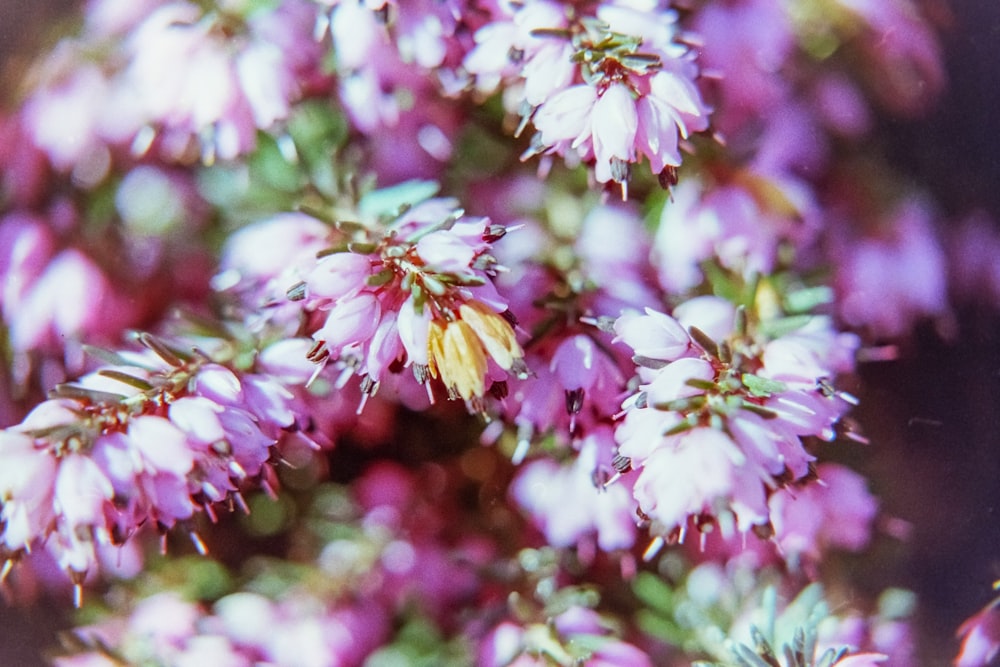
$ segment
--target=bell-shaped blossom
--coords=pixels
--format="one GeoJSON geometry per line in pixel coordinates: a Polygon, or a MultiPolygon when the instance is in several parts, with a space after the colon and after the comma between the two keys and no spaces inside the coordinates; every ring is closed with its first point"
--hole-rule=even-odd
{"type": "Polygon", "coordinates": [[[754,170],[745,173],[742,184],[706,186],[696,179],[690,179],[674,187],[673,199],[664,206],[653,247],[661,285],[668,290],[689,291],[703,280],[701,265],[707,260],[716,261],[724,267],[745,276],[770,273],[777,268],[780,247],[805,248],[815,239],[818,230],[812,193],[797,180],[783,174],[769,174],[754,170]]]}
{"type": "Polygon", "coordinates": [[[484,218],[464,217],[455,212],[451,200],[428,200],[403,211],[387,228],[359,226],[354,238],[345,243],[347,251],[322,257],[300,272],[304,279],[288,291],[307,311],[321,314],[320,324],[310,333],[319,346],[310,352],[315,362],[338,362],[364,378],[365,395],[374,395],[380,382],[403,367],[412,367],[415,379],[422,384],[439,378],[451,396],[479,403],[492,383],[504,380],[509,372],[521,373],[523,355],[509,318],[503,316],[507,303],[491,283],[497,271],[496,261],[489,253],[491,243],[506,232],[484,218]]]}
{"type": "Polygon", "coordinates": [[[17,475],[0,476],[3,528],[0,538],[10,559],[44,544],[77,585],[99,565],[101,550],[121,543],[145,524],[154,523],[162,530],[191,517],[200,506],[212,513],[211,505],[228,499],[244,506],[240,492],[246,482],[260,476],[274,444],[297,420],[292,393],[268,377],[246,373],[239,376],[219,364],[180,360],[160,342],[146,336],[147,354],[120,354],[123,365],[106,368],[55,390],[60,396],[39,404],[21,423],[0,433],[0,445],[8,462],[17,463],[17,475]],[[137,365],[124,364],[131,357],[137,365]]]}
{"type": "Polygon", "coordinates": [[[105,176],[111,161],[109,147],[127,146],[139,154],[151,149],[173,161],[231,159],[254,148],[257,130],[268,130],[288,116],[292,103],[303,95],[303,84],[319,77],[320,46],[309,39],[315,20],[315,7],[309,2],[291,2],[243,17],[229,13],[226,20],[239,21],[241,30],[235,35],[215,17],[186,2],[163,2],[116,24],[106,18],[96,18],[78,42],[66,41],[49,62],[40,84],[24,109],[36,141],[58,168],[69,170],[82,182],[96,184],[105,176]],[[77,112],[67,115],[63,110],[72,108],[77,112]]]}
{"type": "Polygon", "coordinates": [[[647,307],[644,314],[633,312],[627,312],[617,319],[614,326],[617,336],[614,342],[623,342],[635,351],[636,355],[649,359],[664,362],[674,361],[688,354],[692,347],[691,340],[686,330],[675,318],[647,307]]]}
{"type": "Polygon", "coordinates": [[[958,633],[962,640],[961,650],[953,663],[958,667],[984,667],[992,662],[995,657],[1000,653],[1000,606],[997,601],[993,601],[977,614],[965,621],[959,629],[958,633]]]}
{"type": "Polygon", "coordinates": [[[570,465],[561,465],[549,459],[541,459],[529,462],[522,467],[511,488],[512,496],[545,535],[548,544],[555,547],[572,547],[594,534],[598,545],[604,551],[630,548],[635,540],[634,502],[625,484],[616,484],[603,488],[601,479],[614,471],[608,463],[599,461],[600,451],[609,452],[611,448],[597,439],[610,440],[611,433],[606,429],[590,433],[585,439],[579,454],[570,465]]]}
{"type": "Polygon", "coordinates": [[[563,155],[571,165],[581,161],[593,166],[596,181],[621,183],[625,199],[631,166],[646,156],[654,173],[669,181],[680,162],[679,144],[692,133],[707,130],[709,110],[693,80],[699,75],[686,48],[677,41],[676,14],[671,11],[644,11],[627,3],[603,3],[596,8],[596,16],[568,12],[554,3],[540,1],[521,4],[500,4],[494,19],[476,31],[476,46],[464,59],[465,70],[474,76],[478,90],[487,91],[506,85],[505,101],[509,111],[521,115],[521,129],[530,121],[536,131],[525,157],[542,153],[563,155]]]}
{"type": "Polygon", "coordinates": [[[781,489],[770,497],[769,505],[776,542],[787,560],[811,559],[816,563],[827,549],[843,549],[858,552],[868,544],[871,533],[871,525],[877,511],[877,502],[867,490],[864,480],[860,476],[846,468],[835,464],[820,464],[816,470],[821,483],[808,485],[800,489],[781,489]]]}
{"type": "Polygon", "coordinates": [[[880,236],[855,238],[849,243],[844,238],[835,250],[837,270],[836,284],[839,314],[849,326],[867,330],[876,337],[899,337],[909,330],[913,323],[923,318],[943,318],[947,315],[946,268],[944,251],[933,228],[931,212],[924,202],[912,200],[903,203],[885,222],[885,232],[880,236]]]}
{"type": "MultiPolygon", "coordinates": [[[[616,321],[617,342],[633,347],[639,380],[638,391],[623,402],[623,417],[616,427],[617,453],[625,462],[619,470],[638,470],[633,491],[641,512],[653,519],[657,537],[683,537],[690,523],[700,528],[730,514],[740,532],[771,523],[777,510],[766,502],[786,481],[806,478],[814,457],[804,448],[803,436],[834,439],[834,426],[852,403],[851,397],[834,391],[831,383],[835,376],[852,368],[849,358],[857,343],[853,336],[842,340],[823,318],[783,336],[748,343],[748,331],[733,332],[738,313],[730,301],[714,296],[698,296],[677,306],[671,316],[648,309],[645,314],[625,313],[616,321]]],[[[726,519],[719,522],[726,531],[732,524],[726,519]]]]}
{"type": "Polygon", "coordinates": [[[595,160],[595,175],[598,181],[625,180],[618,172],[622,169],[621,165],[635,161],[635,143],[638,124],[638,117],[634,100],[630,91],[624,84],[614,83],[598,96],[591,113],[593,151],[595,160]]]}

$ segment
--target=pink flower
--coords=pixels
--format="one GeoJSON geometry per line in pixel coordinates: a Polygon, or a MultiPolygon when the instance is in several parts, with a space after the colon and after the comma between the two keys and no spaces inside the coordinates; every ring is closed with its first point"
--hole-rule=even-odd
{"type": "Polygon", "coordinates": [[[816,468],[820,482],[809,484],[801,488],[777,490],[768,501],[776,539],[786,559],[794,561],[803,557],[818,560],[826,548],[837,548],[860,552],[869,542],[872,524],[878,509],[877,500],[868,492],[864,479],[847,468],[834,464],[822,464],[816,468]]]}
{"type": "Polygon", "coordinates": [[[691,340],[685,328],[675,318],[648,308],[643,315],[627,312],[617,319],[614,326],[616,335],[615,342],[623,342],[634,350],[636,355],[650,359],[667,362],[673,361],[687,354],[691,348],[691,340]]]}
{"type": "Polygon", "coordinates": [[[309,287],[310,296],[328,299],[334,301],[360,288],[371,273],[371,262],[366,256],[347,252],[327,256],[318,261],[305,279],[309,287]]]}
{"type": "Polygon", "coordinates": [[[492,90],[498,85],[508,85],[505,102],[508,110],[521,116],[521,128],[529,119],[537,130],[523,158],[542,153],[562,155],[571,166],[581,161],[593,165],[596,181],[621,183],[624,199],[631,166],[646,155],[656,175],[680,164],[679,141],[691,132],[706,130],[708,111],[693,80],[698,75],[686,48],[676,41],[675,11],[608,3],[597,5],[595,17],[568,11],[553,3],[540,1],[519,5],[500,5],[497,19],[481,28],[476,35],[477,46],[465,58],[465,69],[475,76],[480,91],[492,90]]]}
{"type": "Polygon", "coordinates": [[[783,74],[783,68],[795,52],[796,36],[791,18],[786,8],[771,0],[747,0],[737,3],[713,3],[705,6],[695,15],[694,28],[705,42],[700,55],[704,69],[725,73],[718,83],[721,88],[724,104],[720,104],[716,120],[723,131],[731,133],[739,129],[745,124],[772,109],[790,94],[788,79],[783,74]],[[757,28],[751,31],[741,30],[744,25],[753,25],[757,28]]]}
{"type": "Polygon", "coordinates": [[[593,87],[581,84],[569,87],[555,94],[540,106],[533,119],[534,126],[539,131],[541,141],[544,145],[553,147],[557,150],[581,149],[585,153],[589,152],[591,134],[593,130],[591,118],[598,96],[593,87]]]}
{"type": "Polygon", "coordinates": [[[116,294],[104,272],[88,257],[77,249],[66,249],[50,261],[44,272],[24,295],[15,312],[9,314],[11,345],[18,351],[48,348],[58,342],[96,336],[106,331],[117,331],[133,317],[122,298],[116,294]]]}
{"type": "Polygon", "coordinates": [[[706,334],[716,342],[727,339],[732,332],[735,320],[735,314],[736,310],[732,302],[717,296],[699,296],[687,300],[675,307],[672,314],[685,330],[696,327],[706,334]]]}
{"type": "Polygon", "coordinates": [[[114,495],[112,484],[92,459],[79,454],[72,454],[63,458],[59,463],[59,470],[54,487],[54,507],[61,516],[74,530],[78,527],[103,525],[105,510],[114,495]]]}
{"type": "Polygon", "coordinates": [[[1000,653],[1000,605],[995,601],[988,605],[978,613],[964,622],[957,632],[962,639],[962,645],[960,653],[955,659],[954,663],[955,667],[984,667],[992,662],[995,657],[1000,653]]]}
{"type": "MultiPolygon", "coordinates": [[[[96,184],[105,176],[110,164],[110,156],[102,141],[102,128],[107,121],[105,114],[110,85],[107,79],[96,65],[74,62],[77,69],[68,71],[61,81],[40,89],[30,98],[23,111],[36,145],[44,151],[56,168],[68,171],[80,163],[80,174],[92,169],[93,174],[85,177],[90,184],[96,184]]],[[[73,58],[72,47],[65,43],[62,48],[51,56],[54,61],[73,58]]],[[[63,66],[68,69],[71,65],[67,59],[63,66]]]]}
{"type": "Polygon", "coordinates": [[[650,93],[640,97],[636,103],[637,123],[635,141],[637,150],[649,159],[651,170],[658,175],[668,167],[678,167],[681,163],[681,156],[678,147],[680,138],[686,139],[690,133],[708,129],[707,112],[701,100],[700,95],[690,78],[669,71],[660,71],[649,78],[650,93]]]}
{"type": "Polygon", "coordinates": [[[634,494],[643,512],[658,522],[668,531],[676,527],[685,527],[688,519],[706,513],[712,513],[715,504],[720,501],[731,506],[738,519],[741,530],[746,531],[753,525],[765,521],[768,515],[763,489],[757,476],[740,468],[743,458],[735,443],[722,433],[711,429],[695,429],[671,439],[671,443],[655,449],[643,463],[635,483],[634,494]]]}
{"type": "Polygon", "coordinates": [[[324,343],[334,354],[338,354],[344,347],[358,341],[364,341],[373,336],[377,329],[381,316],[381,308],[377,299],[372,293],[364,292],[355,296],[341,300],[328,312],[325,324],[313,334],[313,338],[324,343]]]}
{"type": "Polygon", "coordinates": [[[708,361],[698,358],[682,358],[668,364],[656,373],[655,378],[643,388],[651,405],[666,404],[676,400],[703,394],[704,390],[691,386],[690,381],[699,380],[706,382],[713,382],[716,376],[716,371],[708,361]]]}
{"type": "Polygon", "coordinates": [[[9,431],[0,431],[0,455],[5,463],[0,468],[0,497],[3,501],[0,517],[3,523],[2,542],[5,547],[13,552],[28,549],[37,538],[42,535],[53,519],[52,501],[58,468],[55,460],[46,450],[36,447],[32,437],[9,431]]]}
{"type": "Polygon", "coordinates": [[[620,182],[626,180],[625,163],[635,162],[635,144],[638,120],[635,102],[627,86],[619,82],[608,87],[595,101],[592,111],[592,137],[595,160],[595,176],[601,183],[613,180],[620,182]]]}
{"type": "Polygon", "coordinates": [[[598,481],[612,469],[607,462],[600,463],[600,450],[610,451],[610,434],[606,428],[587,436],[578,455],[571,465],[564,466],[548,459],[532,461],[523,466],[511,487],[511,493],[517,502],[543,532],[549,545],[557,547],[574,546],[595,533],[598,546],[605,551],[630,548],[635,539],[634,503],[625,484],[615,484],[603,489],[598,481]]]}
{"type": "Polygon", "coordinates": [[[247,20],[245,34],[230,40],[192,5],[173,3],[156,8],[130,35],[123,49],[130,63],[121,76],[120,85],[129,87],[138,106],[139,123],[150,126],[161,135],[163,151],[172,159],[185,160],[194,141],[201,158],[210,163],[217,158],[231,159],[255,147],[257,129],[266,129],[287,116],[291,102],[301,95],[298,78],[318,61],[317,47],[308,37],[315,21],[309,6],[292,3],[281,8],[257,14],[247,20]],[[315,55],[311,64],[304,64],[299,48],[315,55]],[[287,49],[288,33],[298,36],[295,50],[287,49]],[[184,63],[197,63],[190,68],[184,63]]]}
{"type": "Polygon", "coordinates": [[[838,306],[840,315],[849,326],[865,328],[877,337],[898,337],[909,331],[913,324],[923,318],[942,318],[947,314],[946,269],[944,253],[933,227],[930,210],[924,202],[910,200],[902,203],[890,218],[884,220],[885,232],[881,237],[864,237],[840,244],[836,251],[838,306]]]}

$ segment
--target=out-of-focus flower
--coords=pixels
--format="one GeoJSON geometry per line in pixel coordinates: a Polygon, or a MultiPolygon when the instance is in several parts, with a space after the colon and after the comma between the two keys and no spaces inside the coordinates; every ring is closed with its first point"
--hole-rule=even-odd
{"type": "Polygon", "coordinates": [[[695,14],[693,27],[701,37],[702,45],[699,61],[705,70],[721,74],[713,84],[719,88],[723,104],[719,105],[716,117],[719,128],[728,135],[737,132],[752,118],[771,111],[790,95],[790,86],[783,69],[792,58],[795,46],[794,26],[782,4],[773,0],[748,0],[735,3],[708,3],[695,14]],[[749,31],[738,27],[753,24],[757,29],[749,31]]]}
{"type": "Polygon", "coordinates": [[[548,459],[539,459],[525,464],[512,485],[511,493],[523,510],[528,513],[545,535],[548,544],[557,547],[572,547],[595,534],[598,547],[605,551],[630,548],[635,540],[634,504],[626,484],[614,484],[604,488],[603,483],[614,471],[610,461],[600,461],[598,456],[610,454],[611,448],[607,442],[601,443],[599,439],[611,440],[610,429],[605,428],[587,435],[576,458],[567,466],[548,459]]]}
{"type": "Polygon", "coordinates": [[[946,76],[938,40],[916,4],[908,0],[889,0],[882,2],[871,0],[837,0],[836,4],[854,14],[858,21],[861,37],[858,41],[869,67],[863,72],[871,77],[871,86],[881,102],[897,113],[915,114],[924,110],[943,88],[946,76]]]}
{"type": "Polygon", "coordinates": [[[129,147],[133,153],[144,154],[154,146],[157,153],[172,161],[231,159],[254,148],[257,130],[267,130],[288,116],[291,103],[303,96],[319,72],[320,47],[309,38],[315,21],[315,6],[305,1],[293,1],[242,16],[235,12],[212,14],[186,2],[160,2],[147,13],[117,23],[98,16],[107,5],[94,2],[92,30],[76,42],[65,41],[40,71],[40,84],[24,107],[25,121],[36,141],[58,169],[72,170],[75,178],[87,186],[101,182],[111,165],[111,148],[129,147]]]}
{"type": "Polygon", "coordinates": [[[815,468],[820,482],[793,489],[779,489],[768,499],[775,540],[786,560],[795,561],[803,557],[818,561],[827,548],[836,548],[858,551],[864,548],[870,539],[871,525],[877,511],[877,503],[865,487],[864,480],[854,472],[839,465],[822,463],[815,468]]]}
{"type": "Polygon", "coordinates": [[[839,313],[847,325],[869,331],[874,337],[893,338],[904,335],[914,323],[925,318],[944,319],[947,315],[946,264],[944,253],[933,227],[930,210],[925,202],[912,200],[902,203],[892,215],[884,221],[885,229],[880,235],[839,238],[834,252],[837,271],[835,282],[839,313]]]}
{"type": "Polygon", "coordinates": [[[645,667],[653,664],[649,656],[639,648],[614,636],[596,612],[587,608],[571,607],[545,624],[519,624],[507,620],[493,628],[480,645],[478,664],[485,667],[549,665],[553,664],[565,667],[576,664],[583,664],[599,666],[630,665],[645,667]]]}
{"type": "Polygon", "coordinates": [[[954,661],[955,667],[986,667],[1000,652],[1000,601],[995,600],[975,615],[967,620],[958,630],[958,634],[962,639],[961,651],[954,661]]]}
{"type": "MultiPolygon", "coordinates": [[[[25,383],[32,369],[31,355],[36,352],[49,358],[62,356],[61,364],[71,373],[83,370],[78,347],[85,340],[97,343],[116,339],[124,327],[138,321],[146,304],[130,298],[131,286],[119,284],[98,261],[76,246],[62,247],[63,243],[52,229],[54,221],[23,213],[12,213],[0,219],[0,311],[8,332],[8,343],[14,355],[15,380],[19,385],[25,383]]],[[[61,217],[65,212],[52,212],[52,218],[61,217]]]]}
{"type": "Polygon", "coordinates": [[[653,247],[653,253],[662,287],[670,291],[685,291],[695,287],[704,279],[700,265],[709,259],[718,262],[721,266],[745,276],[772,273],[779,265],[779,250],[804,247],[816,238],[818,223],[809,191],[793,179],[783,178],[748,171],[733,179],[732,183],[707,186],[696,179],[688,179],[674,187],[673,200],[664,206],[653,247]]]}
{"type": "Polygon", "coordinates": [[[354,1],[318,0],[323,7],[317,25],[317,36],[329,32],[334,50],[339,98],[354,127],[366,137],[367,166],[376,170],[383,185],[418,177],[436,178],[451,155],[460,118],[454,107],[441,97],[440,89],[453,90],[460,85],[455,77],[446,74],[459,58],[461,34],[470,29],[466,24],[467,14],[479,15],[460,2],[359,3],[354,1]]]}

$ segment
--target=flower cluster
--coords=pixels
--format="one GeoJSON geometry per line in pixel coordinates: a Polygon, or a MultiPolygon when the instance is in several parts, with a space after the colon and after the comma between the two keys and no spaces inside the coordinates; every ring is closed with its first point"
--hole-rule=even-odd
{"type": "Polygon", "coordinates": [[[596,7],[567,8],[560,3],[541,0],[520,4],[501,4],[501,13],[476,33],[476,47],[465,57],[464,68],[475,77],[477,89],[487,93],[501,84],[509,87],[504,96],[508,106],[520,114],[522,127],[530,121],[536,130],[526,156],[543,153],[562,154],[569,161],[593,164],[596,181],[620,183],[625,199],[631,165],[646,159],[665,186],[675,180],[676,168],[681,164],[680,143],[693,133],[708,129],[708,111],[695,82],[698,73],[690,50],[678,40],[675,12],[626,2],[601,3],[596,7]]]}
{"type": "Polygon", "coordinates": [[[717,297],[698,297],[675,308],[673,317],[653,310],[621,316],[614,325],[619,340],[632,348],[639,370],[640,390],[626,400],[624,417],[616,432],[621,469],[638,470],[633,490],[643,516],[648,518],[658,539],[683,540],[688,528],[751,531],[767,535],[772,531],[767,495],[786,482],[806,477],[814,458],[802,445],[807,435],[830,441],[837,435],[833,427],[853,401],[851,397],[832,388],[830,380],[849,369],[856,338],[838,335],[823,318],[816,318],[801,328],[780,336],[761,336],[763,322],[749,323],[747,311],[717,297]]]}
{"type": "MultiPolygon", "coordinates": [[[[891,587],[875,600],[837,560],[906,533],[905,491],[844,466],[846,440],[867,441],[848,414],[869,361],[905,355],[914,325],[932,319],[941,335],[960,331],[948,297],[1000,301],[999,241],[988,213],[969,219],[951,236],[938,231],[939,206],[915,185],[902,186],[872,140],[883,117],[916,113],[941,89],[943,71],[934,32],[911,0],[698,0],[267,0],[89,0],[75,29],[27,71],[14,105],[0,113],[0,580],[11,603],[25,602],[49,585],[73,586],[91,624],[70,635],[58,667],[122,665],[691,665],[798,667],[910,666],[917,661],[913,594],[891,587]],[[191,540],[165,553],[173,531],[191,540]]],[[[961,667],[986,664],[997,651],[996,604],[962,626],[961,667]]],[[[892,549],[877,548],[878,572],[891,573],[892,549]]]]}
{"type": "Polygon", "coordinates": [[[490,244],[507,232],[484,218],[466,218],[451,200],[433,199],[409,208],[374,230],[362,224],[342,221],[335,224],[341,233],[338,244],[320,251],[312,266],[305,269],[301,280],[288,288],[288,296],[314,315],[318,325],[310,332],[316,343],[309,357],[318,364],[333,361],[362,377],[365,394],[375,394],[381,381],[392,371],[411,366],[414,378],[423,385],[439,378],[450,396],[474,403],[478,410],[490,386],[504,381],[508,373],[523,374],[522,351],[515,337],[512,318],[490,279],[499,269],[489,250],[490,244]]]}
{"type": "MultiPolygon", "coordinates": [[[[268,376],[236,373],[197,352],[177,351],[153,336],[141,335],[145,354],[109,354],[113,363],[75,382],[60,385],[20,423],[0,432],[1,453],[12,465],[5,466],[0,491],[2,502],[4,573],[8,573],[14,560],[44,545],[79,588],[86,576],[98,567],[98,551],[122,544],[145,524],[156,526],[161,532],[190,519],[199,507],[214,516],[213,506],[225,502],[246,508],[240,489],[248,479],[261,477],[272,446],[295,421],[290,392],[268,376]]],[[[203,551],[200,539],[191,527],[192,540],[203,551]]]]}
{"type": "Polygon", "coordinates": [[[228,160],[248,152],[255,145],[257,129],[269,129],[288,116],[290,105],[309,90],[313,80],[319,78],[318,47],[309,40],[316,14],[308,2],[288,2],[264,11],[227,11],[221,8],[207,11],[192,3],[155,0],[144,3],[141,11],[123,12],[119,2],[93,2],[83,34],[77,42],[64,42],[43,65],[38,75],[42,81],[23,108],[24,122],[34,140],[59,170],[71,170],[82,183],[97,184],[111,168],[112,150],[124,148],[135,156],[152,152],[177,162],[228,160]]]}

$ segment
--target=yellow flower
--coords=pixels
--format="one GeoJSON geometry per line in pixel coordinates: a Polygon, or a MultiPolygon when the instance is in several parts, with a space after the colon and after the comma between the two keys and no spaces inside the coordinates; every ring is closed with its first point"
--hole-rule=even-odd
{"type": "Polygon", "coordinates": [[[448,389],[464,399],[481,398],[485,391],[485,379],[488,368],[488,359],[492,357],[501,368],[510,370],[515,361],[523,357],[523,352],[516,341],[512,327],[506,320],[483,304],[471,300],[459,307],[459,319],[444,322],[436,320],[431,320],[428,338],[428,366],[431,376],[435,378],[439,376],[448,389]]]}
{"type": "Polygon", "coordinates": [[[523,352],[516,340],[514,332],[510,324],[506,320],[484,304],[476,301],[470,301],[460,306],[459,312],[460,318],[472,327],[489,356],[493,358],[499,366],[505,370],[510,370],[515,360],[523,357],[523,352]]]}

